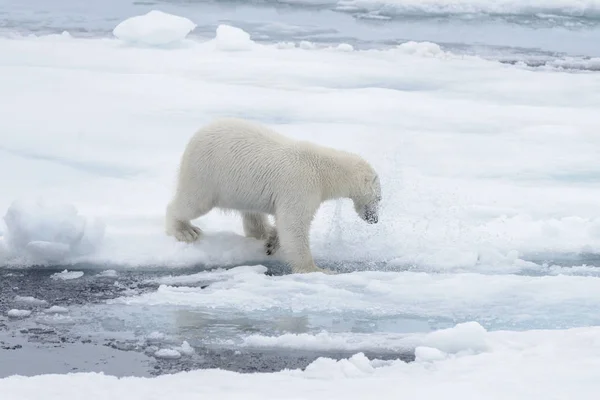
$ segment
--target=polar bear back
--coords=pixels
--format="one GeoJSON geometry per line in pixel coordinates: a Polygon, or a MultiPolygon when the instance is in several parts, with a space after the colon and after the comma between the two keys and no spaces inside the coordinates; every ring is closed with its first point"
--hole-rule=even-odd
{"type": "Polygon", "coordinates": [[[185,190],[190,198],[210,197],[214,207],[268,213],[273,213],[277,197],[292,193],[300,187],[304,190],[314,190],[319,183],[307,154],[315,154],[314,149],[306,153],[307,143],[288,138],[266,127],[243,120],[231,118],[217,120],[197,131],[190,140],[183,155],[180,167],[179,184],[180,190],[185,190]]]}

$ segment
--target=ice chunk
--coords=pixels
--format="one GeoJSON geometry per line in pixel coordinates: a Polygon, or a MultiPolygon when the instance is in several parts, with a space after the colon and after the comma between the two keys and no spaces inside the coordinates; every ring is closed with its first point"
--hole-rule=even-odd
{"type": "Polygon", "coordinates": [[[157,331],[154,331],[147,335],[147,340],[150,341],[161,341],[165,339],[165,334],[157,331]]]}
{"type": "Polygon", "coordinates": [[[69,271],[66,269],[61,272],[50,275],[52,279],[69,280],[77,279],[83,276],[85,272],[81,271],[69,271]]]}
{"type": "Polygon", "coordinates": [[[178,347],[177,347],[173,349],[184,355],[190,355],[194,354],[195,350],[194,349],[187,341],[183,341],[182,345],[178,347]]]}
{"type": "Polygon", "coordinates": [[[101,272],[96,276],[101,277],[108,277],[113,278],[118,276],[117,271],[110,269],[112,270],[106,270],[101,272]]]}
{"type": "Polygon", "coordinates": [[[485,351],[488,349],[487,338],[487,333],[486,329],[476,322],[468,322],[459,324],[452,328],[435,331],[427,335],[423,340],[423,345],[428,347],[435,348],[441,351],[448,353],[477,352],[485,351]]]}
{"type": "Polygon", "coordinates": [[[340,43],[336,48],[337,51],[346,52],[350,52],[354,51],[354,47],[352,45],[345,43],[340,43]]]}
{"type": "Polygon", "coordinates": [[[13,318],[22,318],[30,316],[32,312],[29,310],[16,309],[12,309],[7,312],[7,316],[13,318]]]}
{"type": "Polygon", "coordinates": [[[312,50],[316,48],[316,46],[314,43],[307,41],[304,40],[299,43],[299,47],[302,49],[307,50],[312,50]]]}
{"type": "Polygon", "coordinates": [[[33,305],[43,305],[47,304],[47,300],[38,299],[32,296],[20,296],[16,295],[14,299],[15,302],[33,305]]]}
{"type": "Polygon", "coordinates": [[[41,262],[58,262],[70,256],[78,256],[93,253],[102,242],[104,235],[105,226],[102,220],[89,219],[79,214],[76,208],[70,204],[48,204],[41,200],[17,200],[10,205],[4,217],[6,225],[6,251],[9,255],[29,257],[41,262]]]}
{"type": "Polygon", "coordinates": [[[154,46],[167,45],[179,42],[185,39],[188,34],[197,26],[194,22],[187,18],[170,14],[156,10],[152,10],[146,14],[129,18],[118,24],[113,30],[114,36],[128,43],[154,46]]]}
{"type": "Polygon", "coordinates": [[[399,50],[404,53],[424,57],[434,57],[446,54],[445,53],[440,46],[434,43],[428,42],[420,42],[411,41],[400,44],[398,47],[399,50]]]}
{"type": "Polygon", "coordinates": [[[53,306],[43,311],[46,313],[49,314],[61,314],[68,313],[68,308],[60,306],[53,306]]]}
{"type": "Polygon", "coordinates": [[[250,34],[239,28],[228,25],[222,24],[217,27],[215,40],[217,49],[223,51],[242,51],[251,49],[254,43],[250,38],[250,34]]]}
{"type": "Polygon", "coordinates": [[[178,359],[181,357],[181,353],[179,351],[172,349],[160,349],[154,353],[155,358],[170,359],[178,359]]]}

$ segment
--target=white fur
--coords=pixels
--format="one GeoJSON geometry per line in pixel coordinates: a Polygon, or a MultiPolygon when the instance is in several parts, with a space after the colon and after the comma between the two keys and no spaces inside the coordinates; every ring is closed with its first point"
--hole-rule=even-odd
{"type": "Polygon", "coordinates": [[[241,211],[245,235],[264,241],[267,254],[272,254],[281,247],[285,259],[295,273],[325,271],[314,265],[309,243],[309,231],[312,220],[322,202],[332,199],[349,198],[353,200],[356,212],[369,223],[376,223],[381,191],[378,176],[371,166],[358,155],[285,137],[261,125],[238,119],[228,118],[218,120],[197,131],[190,140],[182,156],[175,196],[167,207],[166,220],[166,233],[181,241],[194,242],[202,233],[200,229],[192,225],[190,221],[204,215],[214,208],[241,211]],[[273,227],[268,220],[268,215],[274,215],[277,228],[273,227]]]}

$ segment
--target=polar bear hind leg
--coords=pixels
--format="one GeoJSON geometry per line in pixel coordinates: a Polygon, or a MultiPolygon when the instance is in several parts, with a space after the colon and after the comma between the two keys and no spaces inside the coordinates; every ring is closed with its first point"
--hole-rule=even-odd
{"type": "Polygon", "coordinates": [[[276,253],[280,246],[279,237],[276,229],[275,228],[267,238],[265,242],[265,250],[267,255],[272,255],[276,253]]]}
{"type": "Polygon", "coordinates": [[[243,212],[242,215],[244,233],[248,237],[257,238],[255,239],[263,240],[267,239],[273,229],[274,229],[269,222],[266,214],[261,213],[247,212],[243,212]]]}
{"type": "Polygon", "coordinates": [[[260,240],[265,240],[265,251],[267,255],[273,255],[279,249],[279,240],[276,228],[270,223],[266,214],[260,213],[243,212],[242,215],[244,232],[247,237],[251,237],[260,240]]]}

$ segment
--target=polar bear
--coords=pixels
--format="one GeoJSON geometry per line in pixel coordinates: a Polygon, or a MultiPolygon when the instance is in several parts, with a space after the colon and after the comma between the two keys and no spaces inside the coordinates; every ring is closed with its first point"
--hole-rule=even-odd
{"type": "Polygon", "coordinates": [[[221,118],[198,130],[191,138],[184,151],[180,163],[176,191],[166,210],[166,234],[184,242],[195,242],[203,232],[190,222],[215,208],[239,211],[242,217],[245,236],[265,241],[265,251],[270,256],[281,248],[284,261],[292,267],[292,273],[329,272],[315,265],[309,245],[309,232],[311,223],[322,202],[346,197],[353,201],[356,213],[369,224],[377,224],[379,204],[382,198],[379,176],[370,164],[358,155],[286,137],[260,124],[237,118],[221,118]],[[268,215],[275,216],[275,227],[270,224],[268,215]]]}

